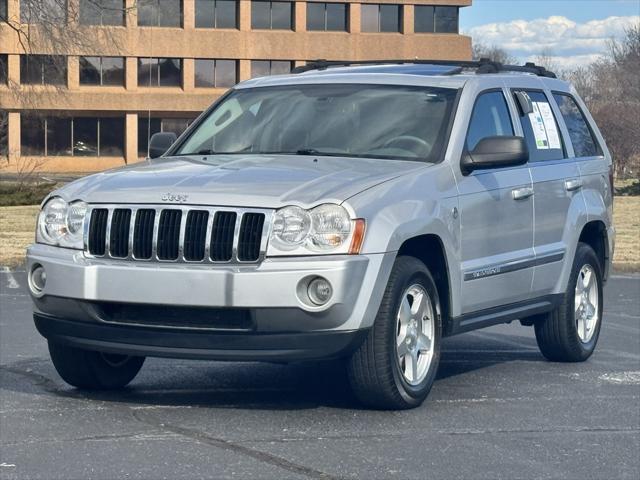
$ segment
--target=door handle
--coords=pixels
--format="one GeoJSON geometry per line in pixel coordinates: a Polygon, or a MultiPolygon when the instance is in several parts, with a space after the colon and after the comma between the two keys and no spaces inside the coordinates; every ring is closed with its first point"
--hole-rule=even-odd
{"type": "Polygon", "coordinates": [[[570,179],[565,181],[565,187],[568,192],[579,190],[582,186],[582,180],[580,179],[570,179]]]}
{"type": "Polygon", "coordinates": [[[514,200],[523,200],[533,196],[534,192],[533,188],[531,187],[524,187],[520,188],[514,189],[512,191],[512,196],[514,200]]]}

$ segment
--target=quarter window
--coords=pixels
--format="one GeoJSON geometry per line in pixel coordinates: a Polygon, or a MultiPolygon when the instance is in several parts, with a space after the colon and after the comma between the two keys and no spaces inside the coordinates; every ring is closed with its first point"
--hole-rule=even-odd
{"type": "Polygon", "coordinates": [[[348,5],[343,3],[328,3],[314,2],[307,4],[307,30],[312,31],[347,31],[347,11],[348,5]]]}
{"type": "Polygon", "coordinates": [[[20,58],[20,78],[22,84],[39,85],[65,85],[67,81],[67,66],[66,57],[62,56],[38,55],[22,55],[20,58]]]}
{"type": "Polygon", "coordinates": [[[142,87],[177,86],[182,86],[182,60],[175,58],[138,58],[138,85],[142,87]]]}
{"type": "Polygon", "coordinates": [[[293,66],[293,62],[280,60],[253,60],[251,63],[251,74],[252,78],[273,75],[287,74],[291,72],[293,66]]]}
{"type": "Polygon", "coordinates": [[[211,87],[226,88],[231,87],[237,83],[237,62],[234,60],[223,60],[195,59],[195,87],[211,87]]]}
{"type": "Polygon", "coordinates": [[[527,91],[522,93],[528,95],[531,101],[533,112],[525,115],[521,112],[520,120],[528,147],[530,161],[541,161],[558,160],[564,158],[564,151],[561,134],[556,119],[546,95],[540,91],[527,91]]]}
{"type": "Polygon", "coordinates": [[[79,9],[79,24],[84,25],[120,26],[124,25],[124,18],[125,6],[123,0],[80,0],[79,9]]]}
{"type": "Polygon", "coordinates": [[[138,26],[167,27],[181,27],[182,23],[182,4],[181,0],[137,0],[138,26]]]}
{"type": "Polygon", "coordinates": [[[274,29],[291,30],[293,27],[293,10],[294,4],[293,2],[254,0],[252,2],[252,29],[274,29]]]}
{"type": "Polygon", "coordinates": [[[495,136],[514,136],[514,131],[505,97],[501,91],[492,91],[480,95],[476,100],[468,130],[466,142],[468,151],[472,151],[483,138],[495,136]]]}
{"type": "Polygon", "coordinates": [[[573,98],[566,94],[560,94],[556,93],[554,96],[564,120],[574,149],[575,157],[592,157],[602,155],[602,151],[590,128],[582,111],[573,98]]]}
{"type": "Polygon", "coordinates": [[[80,85],[124,86],[124,57],[80,57],[80,85]]]}
{"type": "Polygon", "coordinates": [[[402,9],[400,5],[384,4],[361,4],[361,28],[362,32],[384,32],[397,33],[401,31],[401,27],[402,9]]]}
{"type": "Polygon", "coordinates": [[[238,7],[238,2],[235,0],[195,0],[195,28],[202,28],[235,29],[238,25],[237,17],[238,7]]]}

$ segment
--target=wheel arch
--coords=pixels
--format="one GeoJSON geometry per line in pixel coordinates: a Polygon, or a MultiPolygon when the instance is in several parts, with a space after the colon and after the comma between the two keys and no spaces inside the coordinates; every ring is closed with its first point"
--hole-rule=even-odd
{"type": "Polygon", "coordinates": [[[437,234],[424,234],[406,239],[401,245],[398,251],[398,256],[411,256],[416,258],[423,262],[429,270],[436,284],[440,300],[441,312],[443,323],[443,337],[449,333],[451,323],[450,320],[451,316],[452,298],[451,277],[449,273],[449,263],[447,259],[446,250],[442,240],[437,234]]]}
{"type": "Polygon", "coordinates": [[[602,220],[594,220],[585,224],[582,229],[579,237],[579,241],[588,245],[594,250],[599,261],[601,269],[603,273],[603,278],[606,282],[609,274],[610,256],[608,236],[607,228],[605,224],[602,220]]]}

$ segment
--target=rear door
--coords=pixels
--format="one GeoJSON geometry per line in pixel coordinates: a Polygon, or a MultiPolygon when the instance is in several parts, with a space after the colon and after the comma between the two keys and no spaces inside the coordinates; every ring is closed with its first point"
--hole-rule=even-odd
{"type": "MultiPolygon", "coordinates": [[[[468,175],[458,174],[459,202],[461,214],[461,313],[464,314],[525,300],[529,297],[534,267],[533,234],[533,191],[528,165],[516,167],[474,171],[468,175]]],[[[466,150],[471,151],[482,138],[494,136],[513,136],[515,132],[504,89],[494,89],[479,93],[476,98],[466,136],[466,150]]]]}
{"type": "Polygon", "coordinates": [[[559,113],[554,101],[542,90],[513,90],[514,96],[517,91],[523,92],[530,98],[533,109],[532,113],[519,112],[521,126],[529,148],[530,156],[529,164],[533,183],[534,195],[534,246],[536,257],[536,266],[532,288],[532,296],[536,297],[552,292],[561,274],[564,259],[567,254],[568,244],[573,235],[573,226],[569,220],[572,204],[578,201],[578,207],[582,207],[580,172],[574,159],[568,156],[558,120],[559,113]]]}

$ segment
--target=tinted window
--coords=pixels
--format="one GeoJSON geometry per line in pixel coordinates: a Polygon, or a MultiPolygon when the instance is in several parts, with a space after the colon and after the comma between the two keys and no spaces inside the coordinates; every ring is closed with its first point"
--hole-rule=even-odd
{"type": "Polygon", "coordinates": [[[124,156],[125,128],[124,118],[117,118],[104,118],[100,119],[99,140],[99,156],[111,156],[120,157],[124,156]]]}
{"type": "Polygon", "coordinates": [[[283,29],[288,30],[292,29],[293,23],[293,2],[271,1],[258,1],[254,0],[252,3],[252,29],[283,29]]]}
{"type": "Polygon", "coordinates": [[[252,78],[272,75],[287,74],[291,72],[292,66],[292,61],[272,60],[274,61],[266,60],[253,60],[251,63],[251,74],[252,78]]]}
{"type": "Polygon", "coordinates": [[[237,1],[233,0],[195,0],[195,24],[196,28],[237,28],[237,1]]]}
{"type": "Polygon", "coordinates": [[[361,7],[361,30],[364,32],[400,32],[401,28],[401,6],[389,4],[363,4],[361,7]]]}
{"type": "Polygon", "coordinates": [[[560,131],[549,101],[543,92],[533,91],[522,92],[530,97],[534,112],[526,115],[521,115],[520,119],[529,150],[530,161],[556,160],[564,158],[564,151],[560,131]]]}
{"type": "Polygon", "coordinates": [[[8,81],[8,56],[5,54],[0,54],[0,84],[6,84],[8,81]]]}
{"type": "Polygon", "coordinates": [[[181,86],[182,82],[182,60],[174,58],[138,58],[138,85],[147,87],[168,86],[181,86]]]}
{"type": "Polygon", "coordinates": [[[74,156],[98,156],[98,118],[77,118],[74,122],[74,137],[73,152],[74,156]]]}
{"type": "Polygon", "coordinates": [[[234,60],[219,60],[195,59],[195,87],[230,87],[237,83],[237,62],[234,60]]]}
{"type": "Polygon", "coordinates": [[[553,94],[562,115],[569,133],[576,157],[592,157],[602,155],[602,151],[592,132],[582,111],[571,96],[564,94],[553,94]]]}
{"type": "Polygon", "coordinates": [[[50,156],[67,156],[71,155],[71,150],[70,148],[72,136],[72,122],[71,118],[57,117],[49,117],[46,121],[46,133],[47,155],[50,156]]]}
{"type": "Polygon", "coordinates": [[[21,154],[29,156],[32,155],[45,155],[45,122],[44,118],[28,115],[23,113],[20,116],[21,154]]]}
{"type": "Polygon", "coordinates": [[[150,118],[140,115],[138,119],[138,155],[141,157],[146,157],[148,153],[148,139],[154,134],[160,132],[173,132],[178,136],[183,133],[191,122],[193,119],[181,118],[150,118]]]}
{"type": "Polygon", "coordinates": [[[325,3],[315,2],[307,4],[307,30],[312,31],[346,31],[347,23],[347,4],[325,3]]]}
{"type": "Polygon", "coordinates": [[[8,152],[8,116],[6,111],[0,109],[0,156],[7,156],[8,152]]]}
{"type": "Polygon", "coordinates": [[[80,57],[80,85],[105,85],[124,86],[124,58],[120,57],[80,57]]]}
{"type": "Polygon", "coordinates": [[[414,23],[414,31],[417,33],[432,33],[435,31],[434,22],[434,6],[415,6],[414,23]]]}
{"type": "Polygon", "coordinates": [[[64,0],[20,0],[20,19],[22,23],[32,24],[43,23],[49,23],[62,24],[66,23],[67,17],[67,2],[64,0]]]}
{"type": "Polygon", "coordinates": [[[477,99],[474,107],[467,135],[467,150],[472,151],[483,138],[495,136],[513,136],[514,132],[508,108],[505,97],[501,91],[482,93],[477,99]]]}
{"type": "Polygon", "coordinates": [[[124,25],[124,18],[125,6],[123,0],[80,0],[79,9],[80,7],[79,18],[80,25],[124,25]]]}
{"type": "Polygon", "coordinates": [[[67,70],[66,57],[60,56],[38,55],[21,55],[20,60],[20,73],[21,83],[26,84],[61,85],[65,85],[67,81],[67,70]]]}
{"type": "Polygon", "coordinates": [[[138,26],[178,27],[182,26],[182,4],[181,0],[137,0],[138,26]]]}
{"type": "Polygon", "coordinates": [[[458,7],[437,6],[435,9],[435,33],[458,33],[458,21],[459,11],[458,7]]]}
{"type": "Polygon", "coordinates": [[[0,17],[7,19],[7,0],[0,0],[0,17]]]}

